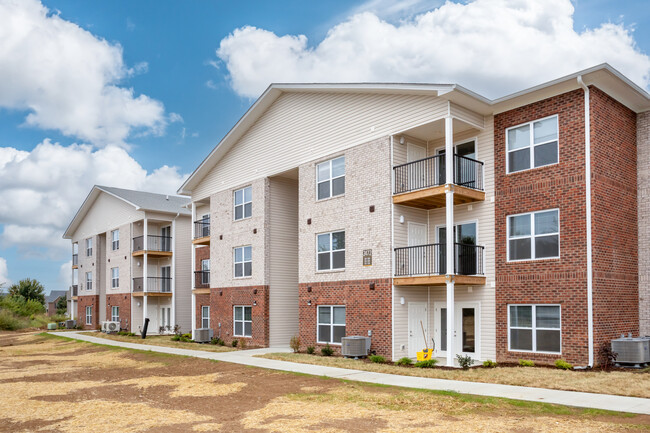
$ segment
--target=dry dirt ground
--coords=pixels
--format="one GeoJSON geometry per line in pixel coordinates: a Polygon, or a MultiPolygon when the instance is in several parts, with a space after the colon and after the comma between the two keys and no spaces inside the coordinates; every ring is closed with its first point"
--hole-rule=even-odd
{"type": "Polygon", "coordinates": [[[364,385],[323,378],[291,374],[191,358],[117,349],[31,334],[0,333],[0,432],[193,432],[338,432],[587,432],[650,431],[650,416],[634,416],[573,409],[550,405],[364,385]]]}

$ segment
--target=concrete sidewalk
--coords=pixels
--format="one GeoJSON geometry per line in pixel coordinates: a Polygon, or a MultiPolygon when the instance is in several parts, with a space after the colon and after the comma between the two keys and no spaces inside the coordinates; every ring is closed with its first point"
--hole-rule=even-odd
{"type": "Polygon", "coordinates": [[[289,348],[268,348],[218,353],[198,350],[192,350],[115,341],[96,337],[83,333],[74,332],[54,333],[54,334],[89,342],[112,346],[215,360],[263,368],[377,384],[390,385],[418,389],[451,391],[460,393],[528,401],[550,403],[571,406],[643,414],[650,414],[650,399],[580,392],[567,391],[528,387],[427,378],[405,376],[289,362],[260,358],[256,358],[255,355],[267,353],[290,352],[289,348]]]}

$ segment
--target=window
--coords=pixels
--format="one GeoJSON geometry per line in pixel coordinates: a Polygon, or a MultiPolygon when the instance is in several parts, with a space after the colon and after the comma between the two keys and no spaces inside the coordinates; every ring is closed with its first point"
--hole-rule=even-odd
{"type": "Polygon", "coordinates": [[[86,272],[86,290],[90,291],[91,289],[92,291],[92,272],[86,272]]]}
{"type": "Polygon", "coordinates": [[[112,306],[111,309],[111,321],[115,321],[118,322],[120,321],[119,312],[119,306],[112,306]]]}
{"type": "Polygon", "coordinates": [[[339,231],[337,232],[326,233],[317,235],[317,271],[330,270],[345,269],[345,231],[339,231]]]}
{"type": "Polygon", "coordinates": [[[111,287],[114,288],[118,288],[119,286],[119,268],[115,267],[116,268],[111,268],[111,287]]]}
{"type": "Polygon", "coordinates": [[[341,338],[346,335],[345,316],[346,306],[318,306],[318,332],[317,341],[320,343],[326,343],[341,344],[341,338]]]}
{"type": "Polygon", "coordinates": [[[208,259],[203,259],[201,262],[201,271],[202,269],[201,278],[201,284],[205,285],[209,285],[210,281],[210,260],[208,259]]]}
{"type": "Polygon", "coordinates": [[[92,256],[92,238],[88,238],[87,240],[86,238],[86,254],[88,257],[92,256]]]}
{"type": "Polygon", "coordinates": [[[209,328],[210,326],[210,307],[208,306],[202,306],[201,313],[201,320],[202,328],[209,328]]]}
{"type": "Polygon", "coordinates": [[[558,162],[558,116],[550,117],[518,126],[506,129],[507,149],[507,172],[512,173],[533,168],[554,164],[558,162]]]}
{"type": "Polygon", "coordinates": [[[163,327],[168,331],[170,331],[172,327],[171,326],[171,307],[161,307],[161,322],[163,327]]]}
{"type": "Polygon", "coordinates": [[[336,196],[343,195],[345,192],[345,157],[343,156],[318,164],[316,167],[317,179],[317,199],[320,200],[336,196]]]}
{"type": "Polygon", "coordinates": [[[252,337],[252,306],[234,306],[234,336],[252,337]]]}
{"type": "Polygon", "coordinates": [[[92,325],[92,307],[90,306],[86,306],[85,310],[86,312],[86,325],[92,325]]]}
{"type": "Polygon", "coordinates": [[[558,209],[508,216],[507,224],[508,238],[508,261],[526,260],[550,258],[559,258],[559,211],[558,209]]]}
{"type": "Polygon", "coordinates": [[[559,305],[509,305],[509,350],[514,351],[548,352],[555,353],[561,353],[561,317],[559,305]]]}
{"type": "Polygon", "coordinates": [[[248,277],[252,275],[252,246],[242,246],[234,249],[234,278],[248,277]]]}
{"type": "Polygon", "coordinates": [[[250,186],[234,191],[234,220],[239,220],[251,217],[252,213],[252,188],[253,187],[250,186]]]}
{"type": "Polygon", "coordinates": [[[119,228],[118,230],[114,230],[111,232],[112,238],[112,250],[118,250],[119,248],[119,228]]]}

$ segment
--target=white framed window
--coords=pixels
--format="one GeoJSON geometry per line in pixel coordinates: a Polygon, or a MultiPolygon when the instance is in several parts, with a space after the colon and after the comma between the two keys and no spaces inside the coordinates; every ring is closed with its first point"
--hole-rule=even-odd
{"type": "Polygon", "coordinates": [[[252,306],[234,306],[234,331],[233,335],[241,337],[252,337],[252,306]]]}
{"type": "Polygon", "coordinates": [[[561,353],[561,309],[560,305],[545,304],[541,305],[508,305],[508,338],[510,351],[553,353],[561,353]]]}
{"type": "Polygon", "coordinates": [[[317,271],[330,270],[340,270],[345,268],[345,231],[337,231],[335,232],[323,233],[317,235],[317,271]]]}
{"type": "Polygon", "coordinates": [[[119,306],[112,306],[111,309],[111,321],[115,321],[118,322],[120,321],[119,312],[119,306]]]}
{"type": "Polygon", "coordinates": [[[85,307],[86,317],[86,325],[92,325],[92,308],[91,306],[87,306],[85,307]]]}
{"type": "Polygon", "coordinates": [[[317,339],[318,343],[341,344],[341,337],[345,337],[346,333],[346,306],[340,306],[324,305],[322,306],[318,306],[317,319],[317,339]]]}
{"type": "Polygon", "coordinates": [[[512,127],[506,129],[506,140],[507,154],[506,161],[507,173],[511,173],[554,164],[558,163],[558,115],[552,116],[512,127]]]}
{"type": "Polygon", "coordinates": [[[90,291],[91,289],[92,291],[92,272],[86,272],[86,290],[90,291]]]}
{"type": "Polygon", "coordinates": [[[317,164],[316,168],[317,188],[317,200],[320,200],[345,194],[345,156],[340,157],[317,164]]]}
{"type": "Polygon", "coordinates": [[[253,187],[250,186],[234,191],[234,221],[240,220],[251,217],[252,213],[252,188],[253,187]]]}
{"type": "Polygon", "coordinates": [[[92,247],[93,241],[92,243],[92,238],[88,238],[87,240],[86,238],[86,256],[90,257],[91,255],[92,257],[92,247]]]}
{"type": "Polygon", "coordinates": [[[161,307],[161,323],[164,328],[169,331],[171,328],[171,307],[161,307]]]}
{"type": "Polygon", "coordinates": [[[111,268],[111,287],[114,288],[118,288],[119,286],[119,268],[117,267],[113,267],[115,268],[111,268]]]}
{"type": "Polygon", "coordinates": [[[210,326],[210,307],[208,306],[202,306],[201,311],[201,327],[204,328],[209,328],[210,326]]]}
{"type": "Polygon", "coordinates": [[[118,250],[119,248],[119,229],[118,229],[111,231],[112,241],[112,250],[118,250]]]}
{"type": "Polygon", "coordinates": [[[560,254],[560,234],[559,213],[559,209],[554,209],[507,216],[507,223],[508,243],[507,247],[508,253],[508,261],[514,261],[559,258],[560,254]]]}
{"type": "Polygon", "coordinates": [[[201,270],[203,271],[201,274],[201,284],[208,285],[209,285],[210,281],[210,259],[203,259],[201,262],[201,270]]]}
{"type": "Polygon", "coordinates": [[[234,278],[250,277],[252,274],[252,246],[248,245],[250,246],[245,246],[234,248],[234,278]]]}

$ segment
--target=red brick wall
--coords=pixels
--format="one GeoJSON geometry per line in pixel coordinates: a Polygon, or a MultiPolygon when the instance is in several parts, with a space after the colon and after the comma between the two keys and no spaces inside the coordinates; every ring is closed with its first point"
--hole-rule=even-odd
{"type": "MultiPolygon", "coordinates": [[[[199,271],[202,270],[201,261],[205,259],[210,259],[210,246],[205,247],[197,247],[195,251],[196,251],[195,256],[196,257],[195,262],[195,271],[199,271]]],[[[208,288],[208,285],[201,284],[201,277],[196,277],[195,273],[195,288],[208,288]]]]}
{"type": "MultiPolygon", "coordinates": [[[[392,279],[376,279],[374,280],[361,280],[312,283],[300,283],[299,288],[299,333],[303,347],[308,346],[325,346],[316,343],[317,337],[317,305],[346,305],[346,335],[368,336],[368,330],[372,330],[371,343],[371,350],[390,359],[392,338],[391,331],[391,301],[392,279]],[[375,289],[370,289],[370,283],[375,283],[375,289]],[[312,305],[307,305],[310,300],[312,305]]],[[[339,350],[340,346],[332,345],[335,350],[339,350]]]]}
{"type": "Polygon", "coordinates": [[[594,274],[593,288],[594,316],[594,347],[597,355],[599,347],[624,333],[633,332],[635,336],[639,332],[638,293],[638,264],[637,175],[636,114],[597,88],[591,87],[590,108],[591,119],[592,175],[593,252],[594,274]]]}
{"type": "Polygon", "coordinates": [[[234,327],[233,307],[237,305],[252,306],[252,337],[247,339],[249,344],[255,346],[268,346],[269,336],[269,285],[261,285],[257,286],[211,288],[210,293],[210,305],[211,327],[214,331],[214,335],[223,339],[227,343],[242,337],[233,337],[234,327]]]}
{"type": "Polygon", "coordinates": [[[56,314],[56,301],[52,302],[47,303],[47,315],[52,316],[56,314]]]}
{"type": "Polygon", "coordinates": [[[78,304],[77,311],[78,313],[77,324],[82,326],[85,330],[96,330],[99,326],[99,295],[89,295],[87,296],[78,296],[78,304]],[[86,306],[92,306],[92,325],[86,325],[86,306]]]}
{"type": "MultiPolygon", "coordinates": [[[[210,306],[210,294],[205,294],[199,295],[195,295],[196,299],[196,327],[197,329],[202,327],[202,320],[201,318],[202,306],[210,306]]],[[[212,325],[212,318],[211,320],[211,326],[213,329],[217,327],[212,325]]]]}
{"type": "Polygon", "coordinates": [[[515,361],[520,358],[533,359],[539,362],[550,362],[561,357],[577,365],[585,365],[588,361],[586,274],[586,219],[584,163],[584,94],[582,90],[577,90],[496,115],[494,120],[495,134],[495,230],[496,304],[496,348],[498,361],[515,361]],[[552,303],[561,305],[562,328],[562,355],[547,355],[508,351],[507,305],[515,303],[538,304],[552,303]],[[508,215],[559,207],[560,217],[560,258],[508,263],[506,221],[508,215]],[[519,124],[557,114],[559,124],[559,164],[533,169],[506,175],[506,152],[505,129],[519,124]]]}
{"type": "Polygon", "coordinates": [[[114,294],[106,295],[106,319],[111,321],[112,317],[111,311],[113,306],[119,306],[120,328],[131,332],[131,294],[122,294],[114,294]]]}

